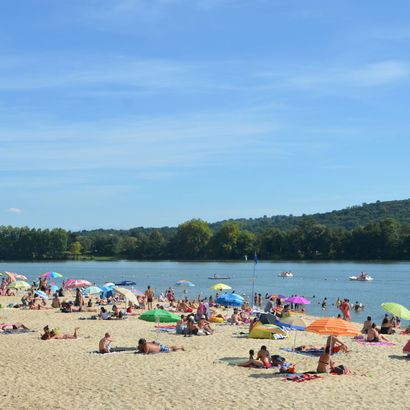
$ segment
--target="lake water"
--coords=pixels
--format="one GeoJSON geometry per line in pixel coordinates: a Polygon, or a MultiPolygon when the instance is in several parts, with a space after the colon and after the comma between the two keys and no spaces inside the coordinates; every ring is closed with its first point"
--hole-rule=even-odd
{"type": "MultiPolygon", "coordinates": [[[[305,308],[308,314],[320,316],[337,316],[338,310],[331,304],[336,302],[337,298],[349,298],[351,303],[358,301],[365,306],[365,310],[358,313],[352,312],[352,320],[363,321],[368,314],[379,324],[385,313],[380,304],[384,302],[396,302],[410,308],[410,262],[375,263],[339,262],[294,262],[286,261],[268,262],[260,261],[256,266],[255,291],[263,295],[278,293],[288,296],[295,294],[303,296],[313,303],[305,308]],[[375,280],[368,282],[357,282],[348,280],[349,276],[358,275],[363,271],[371,275],[375,280]],[[283,279],[277,276],[281,271],[292,271],[295,277],[283,279]],[[319,303],[326,296],[328,300],[328,308],[324,313],[319,303]]],[[[252,289],[253,261],[233,263],[229,262],[175,262],[171,261],[153,262],[122,261],[108,262],[89,261],[85,262],[66,261],[68,262],[0,262],[0,272],[8,271],[24,274],[30,283],[47,271],[61,272],[65,279],[86,279],[100,286],[108,281],[117,282],[123,280],[132,280],[138,284],[133,287],[144,291],[149,284],[157,294],[171,286],[176,290],[177,296],[182,296],[185,288],[190,298],[197,297],[199,293],[204,296],[216,293],[208,289],[218,281],[207,279],[215,274],[232,278],[220,281],[231,286],[236,293],[250,295],[252,289]],[[182,288],[175,288],[175,284],[179,280],[188,280],[194,283],[196,287],[182,288]]],[[[61,285],[62,279],[54,279],[56,285],[61,285]]]]}

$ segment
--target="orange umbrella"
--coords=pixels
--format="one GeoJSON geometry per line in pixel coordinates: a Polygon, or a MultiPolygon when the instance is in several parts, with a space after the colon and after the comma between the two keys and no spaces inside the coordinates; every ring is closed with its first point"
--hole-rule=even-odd
{"type": "Polygon", "coordinates": [[[328,317],[330,318],[321,318],[311,323],[305,330],[306,331],[319,334],[335,336],[353,336],[360,335],[362,332],[350,323],[344,320],[336,318],[328,317]]]}

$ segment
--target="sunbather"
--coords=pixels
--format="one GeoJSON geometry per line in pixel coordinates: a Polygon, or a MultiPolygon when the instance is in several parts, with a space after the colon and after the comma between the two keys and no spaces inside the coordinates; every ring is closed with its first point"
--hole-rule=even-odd
{"type": "Polygon", "coordinates": [[[154,341],[152,342],[146,342],[146,340],[142,338],[138,340],[138,348],[140,353],[148,354],[153,353],[159,353],[164,352],[166,353],[175,351],[180,350],[185,350],[183,346],[166,346],[158,343],[154,341]]]}
{"type": "Polygon", "coordinates": [[[111,351],[112,345],[113,340],[108,332],[106,332],[104,338],[101,339],[99,343],[99,352],[102,353],[108,353],[111,351]]]}
{"type": "Polygon", "coordinates": [[[78,337],[78,333],[79,327],[75,328],[74,331],[73,335],[65,334],[61,334],[49,329],[48,325],[44,327],[44,333],[41,337],[42,340],[61,339],[77,339],[78,337]]]}
{"type": "Polygon", "coordinates": [[[270,353],[269,352],[266,347],[267,346],[261,346],[261,348],[258,353],[257,356],[256,360],[253,358],[254,354],[254,350],[250,350],[249,353],[250,356],[248,361],[239,365],[239,366],[244,367],[265,367],[269,368],[272,366],[270,353]]]}
{"type": "Polygon", "coordinates": [[[30,330],[30,329],[20,322],[18,322],[14,324],[0,324],[0,329],[1,331],[10,330],[14,331],[20,329],[30,330]]]}
{"type": "Polygon", "coordinates": [[[370,342],[374,342],[376,343],[380,341],[381,340],[388,342],[388,340],[377,331],[376,325],[377,324],[373,323],[371,328],[369,329],[367,337],[367,341],[370,342]]]}

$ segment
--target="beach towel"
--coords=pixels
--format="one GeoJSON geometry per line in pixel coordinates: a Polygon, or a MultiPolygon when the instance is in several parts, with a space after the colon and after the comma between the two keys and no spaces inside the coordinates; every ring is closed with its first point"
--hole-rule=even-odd
{"type": "Polygon", "coordinates": [[[319,378],[323,378],[324,377],[317,374],[311,374],[307,373],[309,374],[289,374],[285,379],[286,381],[301,382],[309,381],[314,380],[319,378]]]}
{"type": "MultiPolygon", "coordinates": [[[[323,350],[318,350],[302,351],[298,351],[294,350],[291,348],[280,348],[280,350],[285,350],[283,351],[291,352],[303,355],[314,357],[318,357],[325,353],[325,351],[323,350]]],[[[334,353],[331,355],[335,354],[337,353],[334,353]]]]}
{"type": "Polygon", "coordinates": [[[368,345],[373,346],[395,346],[396,344],[388,342],[380,341],[382,342],[373,342],[358,340],[353,340],[356,342],[360,344],[368,345]]]}
{"type": "Polygon", "coordinates": [[[113,349],[109,352],[105,353],[101,353],[101,352],[97,350],[89,352],[91,353],[89,354],[94,354],[101,355],[105,356],[110,354],[128,352],[137,352],[139,348],[135,347],[117,347],[115,348],[111,348],[113,349]]]}
{"type": "Polygon", "coordinates": [[[20,329],[14,330],[8,329],[3,331],[0,333],[5,335],[14,334],[18,334],[27,333],[36,332],[36,330],[20,329]]]}

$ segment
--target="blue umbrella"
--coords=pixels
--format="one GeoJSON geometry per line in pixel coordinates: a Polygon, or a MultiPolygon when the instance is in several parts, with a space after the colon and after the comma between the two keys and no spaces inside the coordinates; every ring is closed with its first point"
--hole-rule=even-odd
{"type": "Polygon", "coordinates": [[[40,298],[44,299],[48,299],[48,295],[44,292],[39,290],[35,290],[35,292],[40,298]]]}
{"type": "Polygon", "coordinates": [[[242,306],[244,302],[242,298],[239,295],[230,293],[232,294],[224,294],[218,297],[215,301],[217,303],[224,306],[242,306]]]}
{"type": "Polygon", "coordinates": [[[114,284],[117,286],[131,286],[136,285],[136,283],[132,281],[128,281],[124,280],[124,281],[117,283],[114,284]]]}
{"type": "Polygon", "coordinates": [[[96,286],[92,286],[85,288],[83,291],[83,293],[90,294],[96,294],[101,292],[102,290],[102,289],[96,286]]]}
{"type": "Polygon", "coordinates": [[[51,288],[52,291],[58,291],[59,289],[60,288],[56,285],[52,285],[51,288]]]}

